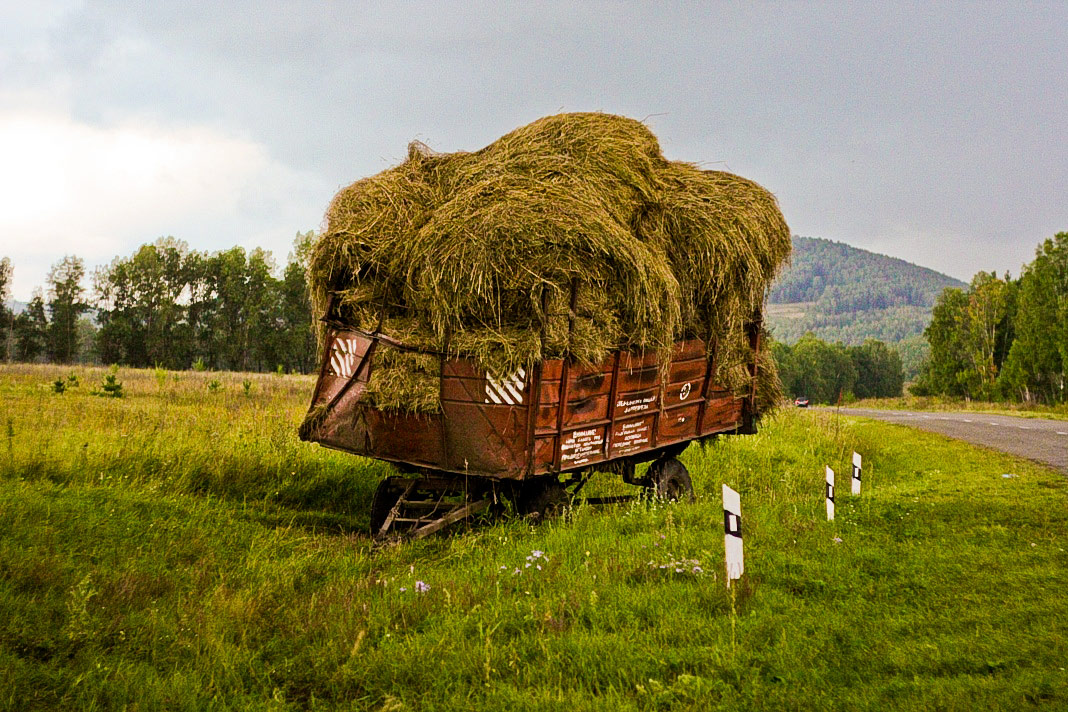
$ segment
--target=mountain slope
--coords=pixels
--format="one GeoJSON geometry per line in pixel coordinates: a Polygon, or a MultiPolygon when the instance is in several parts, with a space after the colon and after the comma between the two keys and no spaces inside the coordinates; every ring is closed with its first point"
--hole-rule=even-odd
{"type": "Polygon", "coordinates": [[[808,331],[825,340],[857,345],[870,337],[890,343],[915,340],[929,323],[931,310],[939,294],[947,287],[965,287],[964,283],[939,272],[901,260],[825,239],[794,236],[792,266],[776,281],[770,293],[767,320],[774,336],[791,344],[808,331]]]}

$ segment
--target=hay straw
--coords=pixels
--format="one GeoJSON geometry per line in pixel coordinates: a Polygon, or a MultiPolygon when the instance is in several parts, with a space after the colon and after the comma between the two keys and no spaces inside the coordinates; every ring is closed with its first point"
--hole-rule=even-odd
{"type": "MultiPolygon", "coordinates": [[[[382,314],[386,332],[410,345],[472,358],[488,370],[502,375],[542,359],[567,356],[586,363],[601,361],[614,348],[670,351],[669,346],[680,338],[699,336],[717,349],[718,379],[740,393],[750,386],[743,364],[749,355],[743,327],[762,306],[766,290],[790,253],[790,233],[773,196],[755,183],[733,175],[663,159],[656,137],[640,122],[606,113],[552,115],[520,128],[474,153],[435,154],[422,146],[412,146],[404,163],[340,190],[327,211],[326,226],[313,251],[308,277],[316,311],[322,314],[329,291],[339,292],[341,318],[364,329],[374,328],[382,314]],[[576,314],[568,315],[571,283],[581,284],[576,314]]],[[[430,371],[402,360],[376,365],[368,391],[378,406],[426,412],[438,406],[429,386],[430,371]]],[[[777,385],[758,383],[758,390],[773,392],[777,385]]]]}

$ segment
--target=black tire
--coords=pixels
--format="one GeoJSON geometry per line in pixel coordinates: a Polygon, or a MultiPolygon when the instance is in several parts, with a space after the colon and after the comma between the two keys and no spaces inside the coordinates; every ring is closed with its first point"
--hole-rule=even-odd
{"type": "Polygon", "coordinates": [[[563,512],[570,502],[570,498],[564,485],[551,479],[547,481],[533,481],[524,483],[518,491],[515,503],[517,512],[521,515],[537,520],[542,520],[558,516],[563,512]]]}
{"type": "Polygon", "coordinates": [[[690,475],[686,467],[677,459],[673,457],[656,460],[649,468],[648,476],[652,490],[657,498],[667,501],[683,501],[694,502],[695,498],[690,475]]]}
{"type": "Polygon", "coordinates": [[[369,526],[372,537],[377,536],[387,517],[405,489],[405,480],[401,478],[389,477],[381,482],[376,489],[372,501],[369,526]]]}

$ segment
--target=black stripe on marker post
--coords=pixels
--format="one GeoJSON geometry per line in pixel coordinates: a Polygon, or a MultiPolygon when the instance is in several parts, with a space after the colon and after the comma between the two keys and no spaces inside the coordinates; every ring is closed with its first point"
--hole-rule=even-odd
{"type": "Polygon", "coordinates": [[[734,536],[738,538],[742,538],[741,517],[725,509],[724,510],[724,529],[725,535],[734,536]],[[732,527],[732,519],[734,527],[732,527]]]}

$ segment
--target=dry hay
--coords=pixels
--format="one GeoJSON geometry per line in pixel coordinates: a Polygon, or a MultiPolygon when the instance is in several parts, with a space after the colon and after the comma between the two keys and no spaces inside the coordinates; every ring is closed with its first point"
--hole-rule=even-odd
{"type": "MultiPolygon", "coordinates": [[[[569,356],[583,363],[596,363],[614,349],[668,351],[679,338],[700,337],[717,350],[717,379],[741,393],[751,386],[744,364],[751,357],[743,328],[763,304],[765,291],[790,253],[789,231],[773,195],[756,184],[731,174],[664,159],[655,136],[639,121],[607,114],[579,113],[546,117],[511,132],[476,153],[436,154],[414,143],[404,163],[341,189],[328,209],[325,228],[314,248],[308,276],[316,312],[322,314],[330,291],[337,292],[342,321],[370,331],[382,323],[383,331],[412,346],[472,358],[493,373],[506,374],[544,358],[569,356]],[[579,286],[576,314],[568,314],[572,284],[579,286]]],[[[410,356],[378,357],[369,384],[368,397],[380,407],[424,412],[437,410],[437,365],[410,356]]],[[[758,391],[766,395],[778,389],[773,368],[759,376],[758,391]]]]}

